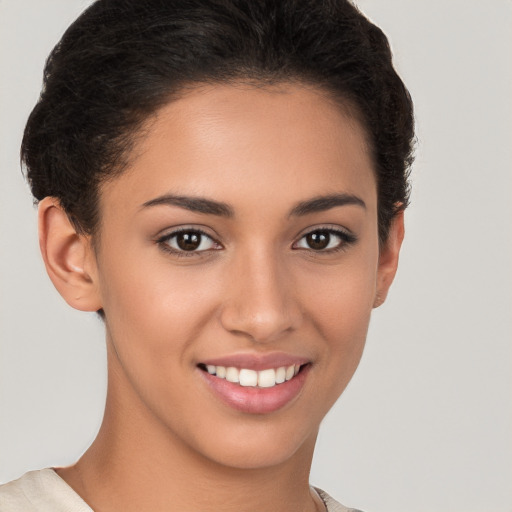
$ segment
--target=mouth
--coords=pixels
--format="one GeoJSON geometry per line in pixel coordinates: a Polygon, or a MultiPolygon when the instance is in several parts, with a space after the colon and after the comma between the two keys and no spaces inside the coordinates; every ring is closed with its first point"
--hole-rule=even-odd
{"type": "Polygon", "coordinates": [[[271,388],[289,381],[299,374],[299,373],[307,364],[294,364],[286,366],[280,366],[276,368],[268,368],[260,370],[256,370],[247,368],[239,368],[232,366],[213,365],[200,363],[198,367],[205,372],[219,379],[224,379],[228,382],[244,387],[265,388],[271,388]]]}
{"type": "Polygon", "coordinates": [[[271,363],[237,360],[233,360],[222,364],[212,364],[215,362],[199,363],[197,367],[207,386],[216,398],[229,407],[243,413],[259,415],[272,413],[279,410],[292,403],[300,396],[311,368],[311,362],[296,361],[291,365],[292,361],[271,363]]]}

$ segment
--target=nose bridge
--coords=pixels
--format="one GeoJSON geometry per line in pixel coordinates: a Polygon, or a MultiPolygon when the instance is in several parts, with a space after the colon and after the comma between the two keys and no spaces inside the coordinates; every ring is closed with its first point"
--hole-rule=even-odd
{"type": "Polygon", "coordinates": [[[227,330],[248,336],[254,341],[262,343],[274,341],[285,333],[296,329],[300,322],[300,310],[293,292],[293,280],[285,264],[271,247],[261,247],[251,250],[247,250],[237,255],[231,282],[232,291],[223,305],[221,317],[223,325],[227,330]]]}

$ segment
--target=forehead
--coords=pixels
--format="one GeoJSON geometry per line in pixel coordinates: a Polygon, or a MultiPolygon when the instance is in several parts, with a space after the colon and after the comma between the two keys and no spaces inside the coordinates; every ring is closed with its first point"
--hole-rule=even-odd
{"type": "Polygon", "coordinates": [[[163,193],[192,194],[209,197],[228,203],[248,204],[260,200],[259,205],[281,203],[307,197],[335,192],[355,193],[375,197],[375,181],[365,131],[350,109],[338,105],[324,92],[317,88],[287,84],[265,87],[244,84],[198,86],[160,109],[147,125],[143,136],[133,150],[131,162],[124,174],[105,185],[101,195],[102,208],[113,202],[128,209],[132,203],[142,204],[163,193]]]}

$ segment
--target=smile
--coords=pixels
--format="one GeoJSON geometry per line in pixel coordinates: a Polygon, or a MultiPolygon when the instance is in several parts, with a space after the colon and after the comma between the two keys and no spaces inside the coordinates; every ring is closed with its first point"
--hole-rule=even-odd
{"type": "Polygon", "coordinates": [[[270,354],[266,356],[240,355],[225,357],[200,363],[197,366],[203,381],[214,395],[229,407],[244,413],[255,414],[268,414],[276,411],[294,402],[300,395],[310,372],[312,365],[307,359],[281,354],[270,354]]]}
{"type": "Polygon", "coordinates": [[[279,384],[282,384],[290,380],[299,373],[301,366],[299,363],[281,367],[256,370],[244,368],[239,368],[232,366],[200,365],[199,367],[214,376],[220,379],[224,379],[229,382],[237,384],[244,387],[271,388],[279,384]]]}

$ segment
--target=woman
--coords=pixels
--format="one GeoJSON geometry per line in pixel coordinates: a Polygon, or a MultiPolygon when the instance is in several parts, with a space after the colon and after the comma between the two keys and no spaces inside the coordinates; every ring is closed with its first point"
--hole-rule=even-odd
{"type": "Polygon", "coordinates": [[[33,194],[39,202],[40,245],[48,274],[62,297],[75,309],[98,312],[105,322],[108,360],[108,394],[103,424],[93,445],[74,466],[32,472],[0,490],[2,510],[142,510],[330,510],[347,510],[322,491],[309,488],[309,469],[320,422],[349,382],[361,357],[371,312],[384,301],[395,274],[403,232],[403,213],[408,201],[407,181],[413,133],[412,106],[406,90],[393,69],[386,37],[347,2],[162,1],[101,0],[93,4],[68,30],[47,61],[44,90],[26,125],[22,153],[33,194]]]}

